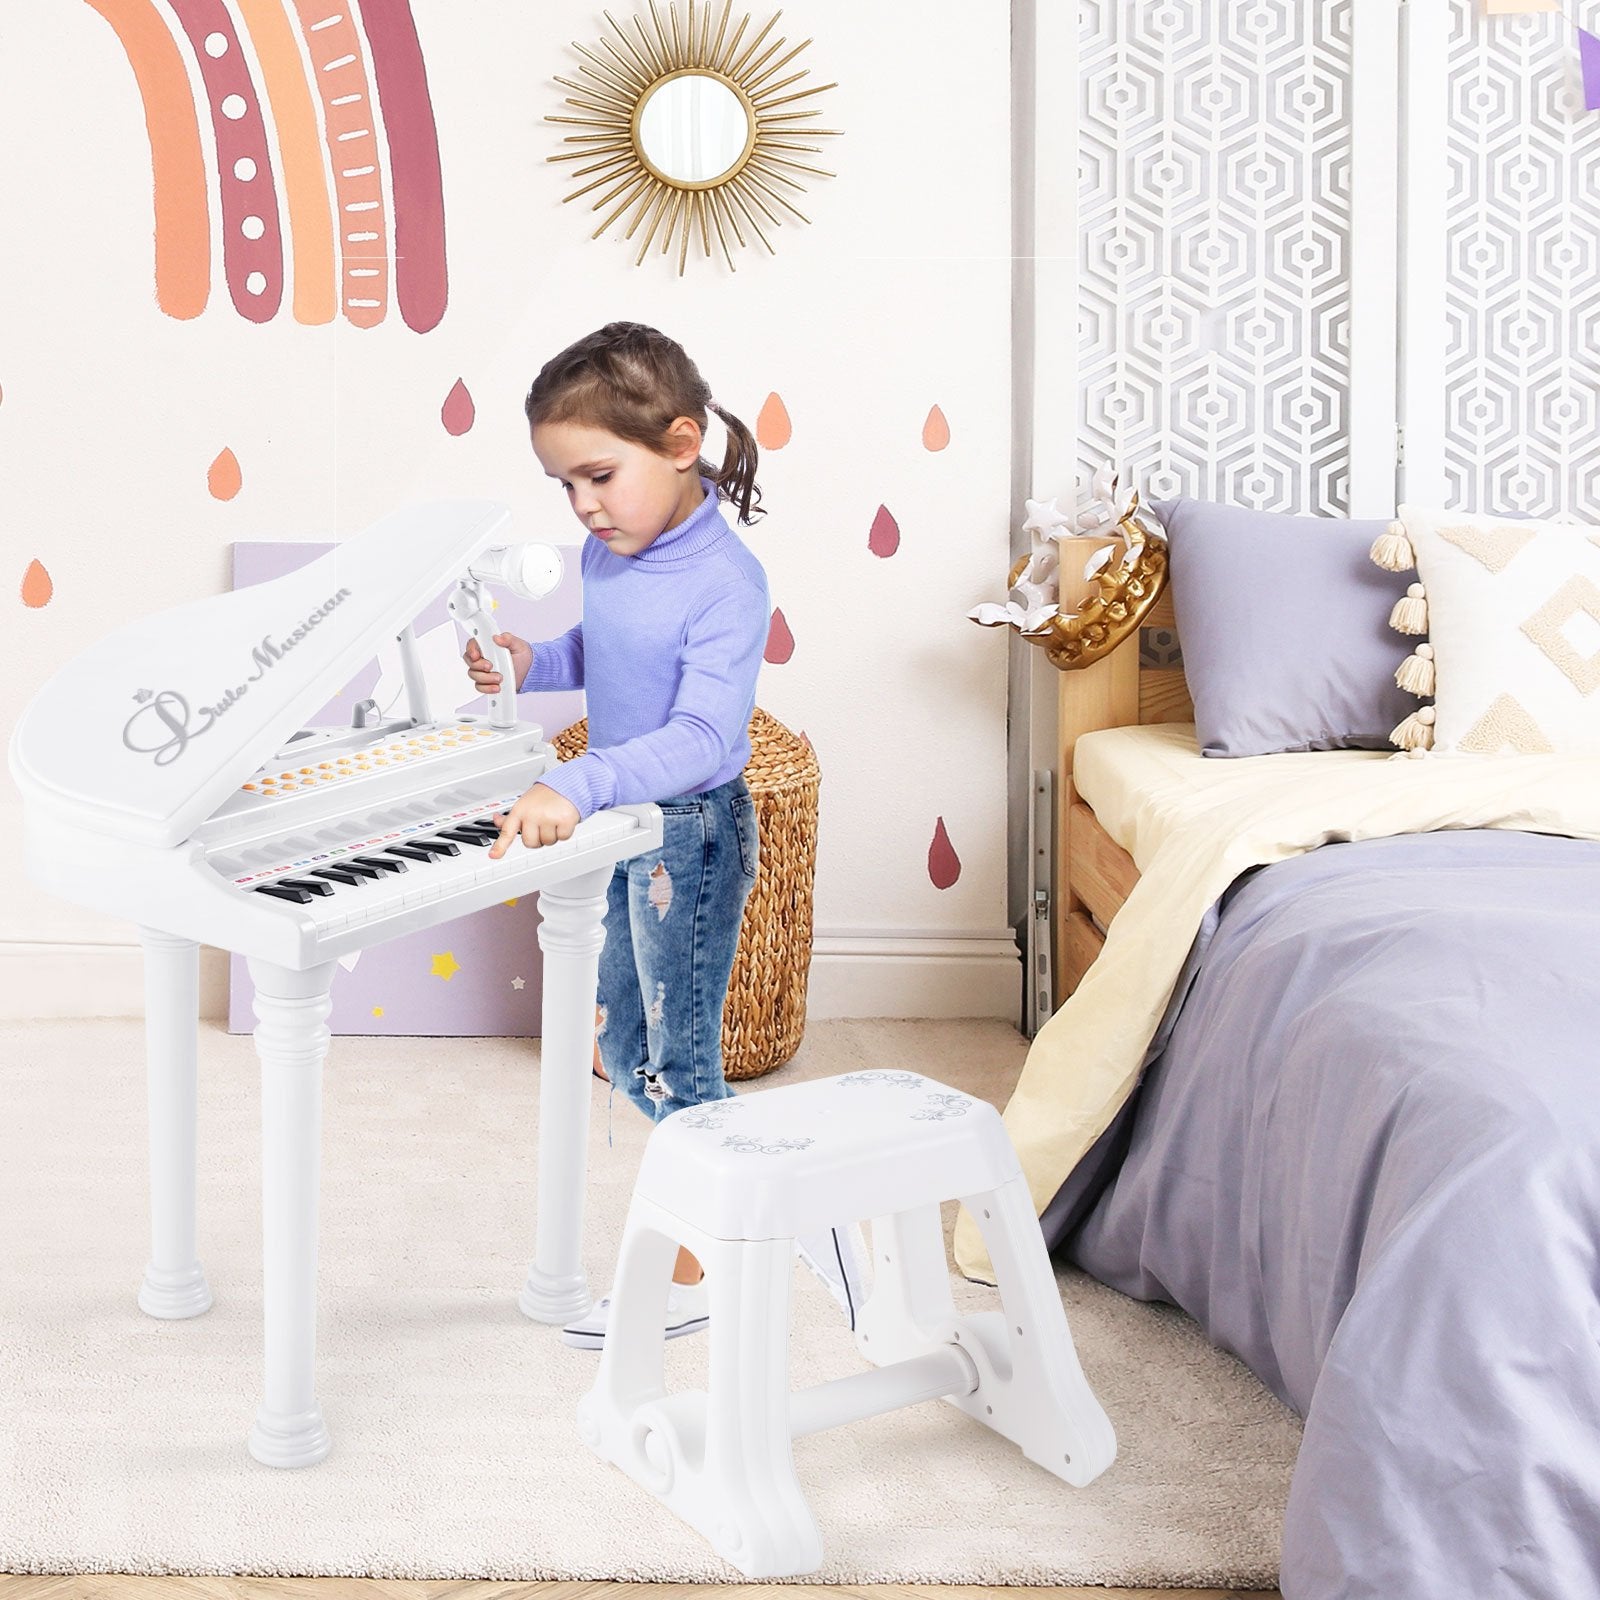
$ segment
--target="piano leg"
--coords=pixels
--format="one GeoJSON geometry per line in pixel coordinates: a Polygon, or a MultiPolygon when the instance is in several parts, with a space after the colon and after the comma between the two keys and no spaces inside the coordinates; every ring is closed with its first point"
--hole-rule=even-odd
{"type": "Polygon", "coordinates": [[[198,944],[149,928],[139,928],[139,938],[144,950],[148,1093],[151,1254],[138,1295],[138,1304],[146,1314],[163,1319],[183,1319],[200,1315],[212,1306],[212,1296],[197,1255],[196,1220],[196,1153],[198,944]]]}
{"type": "Polygon", "coordinates": [[[614,868],[608,865],[540,890],[538,935],[543,957],[543,981],[536,1245],[535,1256],[519,1298],[520,1309],[533,1320],[560,1325],[582,1315],[592,1303],[580,1259],[599,957],[603,944],[607,892],[614,868]]]}
{"type": "Polygon", "coordinates": [[[315,1393],[317,1231],[320,1179],[322,1087],[333,962],[297,971],[252,958],[249,963],[258,1027],[253,1031],[262,1071],[262,1132],[264,1397],[248,1437],[250,1455],[270,1467],[301,1467],[322,1461],[331,1445],[315,1393]]]}

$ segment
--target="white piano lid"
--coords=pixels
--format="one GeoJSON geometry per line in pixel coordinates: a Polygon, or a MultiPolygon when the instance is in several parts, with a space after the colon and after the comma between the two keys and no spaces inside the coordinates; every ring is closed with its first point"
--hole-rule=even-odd
{"type": "Polygon", "coordinates": [[[177,846],[294,733],[324,702],[489,546],[503,541],[510,510],[496,502],[463,500],[416,504],[395,512],[299,569],[275,580],[182,605],[121,627],[68,662],[35,696],[15,729],[10,748],[11,772],[28,805],[53,805],[98,832],[162,848],[177,846]]]}

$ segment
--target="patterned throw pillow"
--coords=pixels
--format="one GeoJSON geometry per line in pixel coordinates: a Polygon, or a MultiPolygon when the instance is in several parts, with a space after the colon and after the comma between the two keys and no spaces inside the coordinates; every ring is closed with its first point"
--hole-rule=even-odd
{"type": "Polygon", "coordinates": [[[1403,750],[1484,754],[1529,753],[1600,754],[1600,529],[1561,523],[1491,518],[1401,506],[1398,521],[1373,544],[1373,561],[1391,571],[1416,570],[1418,579],[1394,608],[1390,625],[1406,635],[1425,636],[1395,674],[1401,688],[1435,701],[1407,717],[1390,737],[1403,750]]]}

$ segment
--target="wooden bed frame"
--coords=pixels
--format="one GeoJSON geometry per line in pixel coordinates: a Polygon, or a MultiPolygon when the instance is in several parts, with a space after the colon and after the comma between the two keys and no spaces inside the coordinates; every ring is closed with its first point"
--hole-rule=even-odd
{"type": "MultiPolygon", "coordinates": [[[[1078,798],[1072,779],[1074,748],[1079,735],[1104,728],[1193,720],[1193,708],[1181,665],[1168,667],[1142,666],[1139,641],[1132,637],[1108,656],[1088,667],[1059,673],[1058,732],[1061,753],[1057,785],[1058,815],[1055,898],[1055,971],[1059,976],[1059,999],[1071,993],[1101,951],[1105,930],[1140,876],[1131,856],[1111,839],[1088,806],[1078,798]]],[[[1168,630],[1177,638],[1170,590],[1162,594],[1145,620],[1145,628],[1168,630]]]]}

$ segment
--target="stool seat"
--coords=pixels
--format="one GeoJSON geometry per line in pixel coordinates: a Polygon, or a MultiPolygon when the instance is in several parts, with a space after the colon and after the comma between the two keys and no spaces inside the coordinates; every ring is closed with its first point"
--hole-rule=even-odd
{"type": "Polygon", "coordinates": [[[989,1104],[911,1071],[868,1070],[828,1079],[754,1092],[679,1110],[660,1121],[651,1135],[634,1191],[717,1238],[727,1240],[791,1239],[831,1226],[838,1220],[872,1218],[921,1204],[995,1190],[1021,1170],[999,1113],[989,1104]]]}
{"type": "Polygon", "coordinates": [[[1046,1473],[1077,1487],[1092,1481],[1115,1457],[1115,1435],[1080,1368],[1028,1186],[1000,1116],[988,1104],[912,1071],[869,1070],[820,1081],[755,1091],[675,1112],[654,1126],[626,1220],[597,1382],[578,1407],[581,1438],[703,1534],[729,1563],[751,1578],[794,1576],[816,1570],[822,1560],[822,1537],[794,1472],[793,1438],[911,1404],[939,1399],[1011,1441],[1046,1473]],[[797,1239],[820,1228],[869,1222],[874,1281],[854,1325],[856,1351],[869,1368],[794,1393],[789,1387],[789,1311],[797,1239]],[[689,1249],[705,1266],[710,1342],[707,1389],[667,1392],[663,1353],[665,1309],[679,1246],[689,1249]],[[999,1308],[959,1313],[953,1300],[939,1204],[951,1198],[967,1204],[984,1238],[997,1278],[999,1308]]]}

